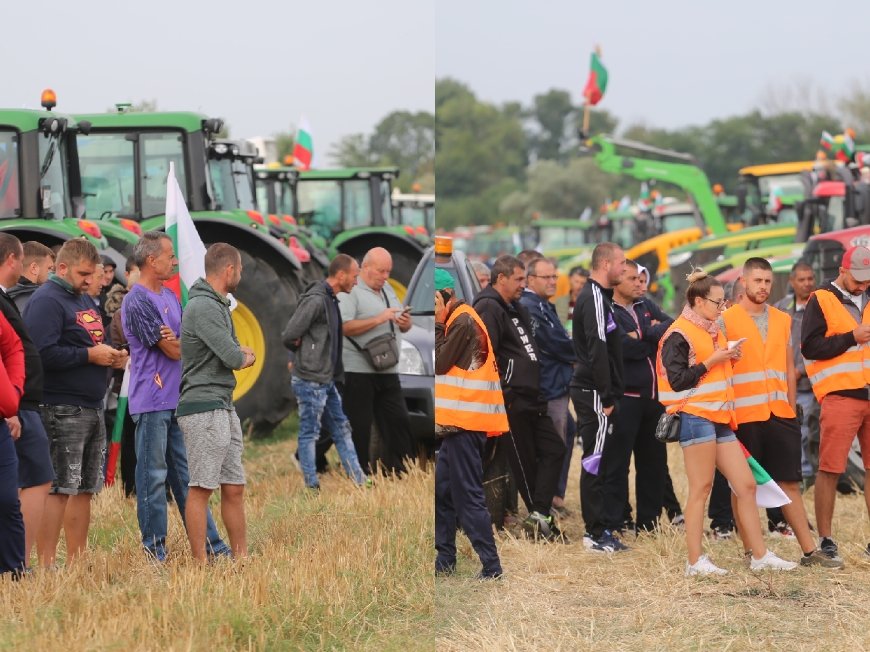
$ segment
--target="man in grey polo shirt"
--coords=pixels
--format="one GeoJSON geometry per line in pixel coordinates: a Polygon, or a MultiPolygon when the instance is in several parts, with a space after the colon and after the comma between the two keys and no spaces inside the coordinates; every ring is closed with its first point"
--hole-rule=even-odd
{"type": "Polygon", "coordinates": [[[353,439],[361,467],[366,470],[371,467],[369,448],[372,423],[377,425],[382,445],[381,462],[387,471],[399,473],[405,469],[403,459],[413,457],[413,447],[409,419],[398,376],[398,366],[378,371],[357,347],[364,348],[374,337],[394,331],[400,349],[401,333],[409,331],[412,324],[410,315],[402,310],[402,306],[391,286],[386,282],[392,269],[392,257],[385,248],[377,247],[368,251],[363,259],[357,284],[350,292],[338,294],[343,326],[343,360],[345,373],[344,409],[353,429],[353,439]]]}

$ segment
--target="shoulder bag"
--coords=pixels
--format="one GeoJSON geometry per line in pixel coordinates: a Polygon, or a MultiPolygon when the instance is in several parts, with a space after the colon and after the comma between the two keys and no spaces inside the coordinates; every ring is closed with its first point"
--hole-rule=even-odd
{"type": "MultiPolygon", "coordinates": [[[[389,321],[390,332],[375,337],[368,341],[365,346],[361,346],[351,337],[345,336],[358,351],[364,355],[375,370],[380,372],[398,365],[399,357],[398,345],[392,320],[389,321]]],[[[389,301],[383,288],[382,292],[387,308],[389,308],[389,301]]]]}

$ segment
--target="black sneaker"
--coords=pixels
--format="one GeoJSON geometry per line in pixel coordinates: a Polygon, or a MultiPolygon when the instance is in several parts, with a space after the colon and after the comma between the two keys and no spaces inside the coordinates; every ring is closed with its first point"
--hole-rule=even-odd
{"type": "Polygon", "coordinates": [[[834,560],[839,560],[841,559],[838,553],[838,546],[831,538],[827,537],[820,538],[819,550],[828,558],[834,560]]]}

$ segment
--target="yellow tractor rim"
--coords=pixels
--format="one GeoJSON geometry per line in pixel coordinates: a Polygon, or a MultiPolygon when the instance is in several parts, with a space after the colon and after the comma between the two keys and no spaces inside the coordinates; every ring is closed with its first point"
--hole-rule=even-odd
{"type": "Polygon", "coordinates": [[[390,277],[387,281],[393,288],[400,302],[403,302],[405,297],[407,293],[407,287],[399,281],[394,278],[390,277]]]}
{"type": "Polygon", "coordinates": [[[233,396],[234,402],[239,400],[254,386],[262,371],[265,359],[265,339],[260,325],[255,315],[245,304],[239,301],[232,313],[232,317],[236,334],[241,345],[250,347],[256,355],[256,361],[251,367],[235,372],[237,384],[233,396]]]}

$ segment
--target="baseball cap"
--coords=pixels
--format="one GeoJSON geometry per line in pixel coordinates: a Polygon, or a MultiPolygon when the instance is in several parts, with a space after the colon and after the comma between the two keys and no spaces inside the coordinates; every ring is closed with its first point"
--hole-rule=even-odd
{"type": "Polygon", "coordinates": [[[451,289],[455,289],[455,283],[451,274],[442,268],[436,268],[434,274],[435,290],[451,289]]]}
{"type": "Polygon", "coordinates": [[[850,272],[856,281],[861,282],[866,282],[870,281],[870,249],[864,246],[853,246],[847,250],[843,256],[841,266],[850,272]]]}
{"type": "Polygon", "coordinates": [[[117,268],[117,263],[113,259],[106,255],[101,256],[101,261],[104,266],[110,266],[114,269],[117,268]]]}

